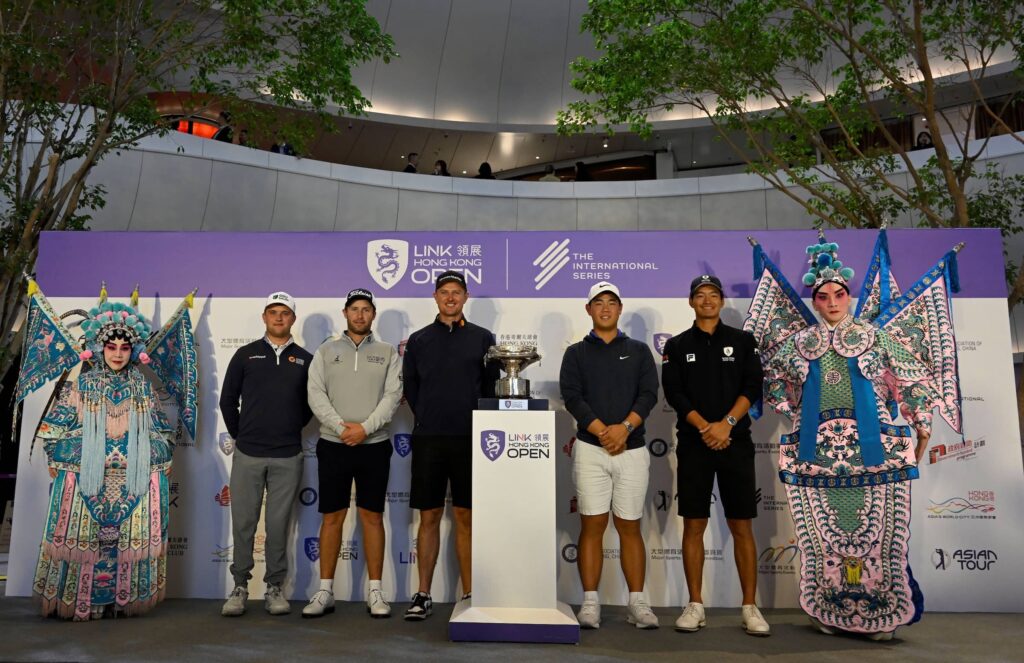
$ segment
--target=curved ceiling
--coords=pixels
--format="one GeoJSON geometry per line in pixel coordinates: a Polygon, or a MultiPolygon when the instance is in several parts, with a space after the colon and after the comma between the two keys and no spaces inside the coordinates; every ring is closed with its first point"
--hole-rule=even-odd
{"type": "Polygon", "coordinates": [[[552,131],[557,111],[582,96],[571,87],[570,62],[580,56],[596,56],[591,36],[579,32],[580,19],[587,9],[586,0],[369,0],[368,10],[394,39],[399,56],[388,63],[370,62],[353,71],[353,80],[371,102],[370,117],[378,120],[430,126],[497,131],[552,131]]]}
{"type": "MultiPolygon", "coordinates": [[[[741,159],[719,141],[706,119],[683,105],[654,117],[656,132],[648,141],[626,131],[607,137],[596,128],[584,135],[567,137],[555,134],[556,113],[583,96],[571,87],[570,63],[579,56],[597,57],[591,36],[579,32],[580,21],[587,8],[587,0],[367,0],[367,9],[393,38],[399,57],[386,64],[375,60],[353,70],[353,81],[372,104],[365,117],[351,118],[341,132],[321,137],[316,146],[319,158],[372,168],[401,169],[407,152],[416,151],[422,155],[421,169],[429,171],[434,159],[446,159],[454,175],[473,175],[481,161],[487,161],[504,176],[513,176],[552,162],[563,165],[579,159],[594,161],[638,153],[671,152],[678,170],[740,165],[741,159]]],[[[1001,76],[984,82],[994,89],[1008,84],[1001,76]]],[[[955,89],[945,91],[956,102],[955,89]]]]}

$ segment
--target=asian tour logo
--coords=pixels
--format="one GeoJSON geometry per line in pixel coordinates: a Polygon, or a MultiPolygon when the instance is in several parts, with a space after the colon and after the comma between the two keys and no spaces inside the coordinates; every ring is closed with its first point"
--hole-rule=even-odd
{"type": "Polygon", "coordinates": [[[951,553],[941,548],[936,548],[931,555],[931,560],[936,570],[986,571],[990,570],[998,560],[998,556],[992,549],[957,549],[951,553]]]}
{"type": "Polygon", "coordinates": [[[571,240],[567,238],[560,242],[554,241],[534,259],[533,266],[538,267],[539,271],[534,278],[535,290],[540,290],[562,269],[570,262],[568,246],[571,240]]]}
{"type": "Polygon", "coordinates": [[[221,507],[229,507],[231,503],[231,495],[229,486],[225,484],[220,491],[215,494],[214,499],[221,507]]]}
{"type": "Polygon", "coordinates": [[[366,261],[368,272],[377,284],[386,290],[392,289],[404,276],[408,266],[409,252],[408,242],[404,240],[392,239],[384,239],[367,242],[367,248],[366,261]]]}
{"type": "Polygon", "coordinates": [[[497,430],[486,430],[481,432],[481,448],[487,458],[492,461],[498,460],[505,448],[505,432],[497,430]]]}
{"type": "Polygon", "coordinates": [[[395,435],[393,442],[394,448],[400,457],[407,457],[411,452],[411,434],[400,433],[395,435]]]}

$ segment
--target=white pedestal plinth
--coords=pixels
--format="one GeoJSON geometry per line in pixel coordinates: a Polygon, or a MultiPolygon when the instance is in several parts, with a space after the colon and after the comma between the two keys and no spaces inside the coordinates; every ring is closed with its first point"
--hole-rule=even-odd
{"type": "Polygon", "coordinates": [[[557,601],[556,472],[556,442],[554,413],[549,411],[499,411],[477,410],[473,419],[473,480],[472,599],[457,604],[449,626],[450,639],[460,641],[493,641],[578,643],[579,625],[569,607],[557,601]]]}

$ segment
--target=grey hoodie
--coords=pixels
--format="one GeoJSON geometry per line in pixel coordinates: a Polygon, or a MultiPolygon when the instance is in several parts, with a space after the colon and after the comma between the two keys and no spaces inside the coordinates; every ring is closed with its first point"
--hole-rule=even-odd
{"type": "Polygon", "coordinates": [[[387,427],[402,397],[401,360],[395,347],[388,343],[376,340],[372,332],[357,346],[344,332],[339,339],[328,340],[316,350],[309,369],[307,388],[309,406],[321,424],[320,433],[322,438],[339,443],[343,422],[360,423],[368,434],[363,444],[378,443],[389,439],[387,427]]]}

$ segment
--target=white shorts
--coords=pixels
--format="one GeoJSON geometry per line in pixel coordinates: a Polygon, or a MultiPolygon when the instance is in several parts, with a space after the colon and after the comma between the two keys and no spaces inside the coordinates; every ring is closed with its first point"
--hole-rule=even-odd
{"type": "Polygon", "coordinates": [[[643,514],[650,474],[650,455],[646,447],[628,450],[612,457],[604,448],[578,440],[573,447],[573,474],[577,492],[579,512],[583,515],[600,515],[613,511],[616,516],[624,520],[639,520],[643,514]]]}

